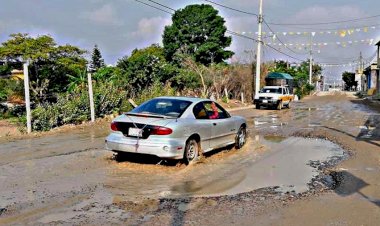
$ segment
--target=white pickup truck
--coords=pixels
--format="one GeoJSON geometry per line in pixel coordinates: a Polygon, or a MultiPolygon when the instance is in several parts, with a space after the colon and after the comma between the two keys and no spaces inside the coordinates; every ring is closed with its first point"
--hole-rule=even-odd
{"type": "Polygon", "coordinates": [[[256,107],[256,109],[260,109],[262,106],[265,107],[278,108],[276,109],[280,110],[285,106],[290,109],[290,104],[294,99],[294,95],[289,92],[289,88],[285,86],[266,86],[255,96],[254,101],[254,103],[256,107]]]}

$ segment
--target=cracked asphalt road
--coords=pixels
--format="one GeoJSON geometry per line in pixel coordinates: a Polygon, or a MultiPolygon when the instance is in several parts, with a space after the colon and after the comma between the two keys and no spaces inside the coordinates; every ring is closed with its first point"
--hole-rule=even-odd
{"type": "Polygon", "coordinates": [[[109,132],[108,123],[74,128],[33,138],[0,141],[0,224],[11,225],[61,224],[71,225],[75,224],[180,225],[204,224],[209,225],[304,225],[306,221],[310,225],[376,225],[380,220],[380,176],[379,107],[368,104],[349,96],[337,94],[325,96],[314,96],[293,104],[292,108],[281,111],[251,109],[232,112],[246,117],[250,124],[250,139],[243,150],[223,149],[201,159],[199,163],[188,167],[176,162],[161,162],[156,158],[134,156],[114,157],[112,153],[104,149],[104,138],[109,132]],[[334,181],[333,190],[319,181],[311,181],[319,175],[332,175],[327,177],[334,181]],[[348,157],[343,149],[350,151],[351,155],[348,160],[340,161],[348,157]],[[334,158],[339,158],[332,164],[327,162],[334,158]]]}

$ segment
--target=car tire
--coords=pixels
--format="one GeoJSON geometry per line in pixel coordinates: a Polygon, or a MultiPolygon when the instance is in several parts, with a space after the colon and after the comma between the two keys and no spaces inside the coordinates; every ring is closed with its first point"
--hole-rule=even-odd
{"type": "Polygon", "coordinates": [[[236,134],[235,143],[235,148],[237,149],[241,149],[244,145],[246,143],[247,137],[247,133],[246,128],[245,126],[241,126],[239,129],[238,133],[236,134]]]}
{"type": "Polygon", "coordinates": [[[289,101],[288,105],[287,103],[287,108],[290,109],[291,101],[289,101]]]}
{"type": "Polygon", "coordinates": [[[197,158],[199,154],[199,150],[200,148],[198,142],[194,139],[190,139],[186,144],[185,150],[184,153],[184,161],[187,165],[195,161],[197,158]]]}
{"type": "Polygon", "coordinates": [[[260,107],[260,104],[256,103],[258,104],[255,105],[256,109],[260,109],[261,105],[260,107]]]}
{"type": "Polygon", "coordinates": [[[280,101],[277,106],[277,110],[281,110],[283,108],[283,104],[282,101],[280,101]]]}

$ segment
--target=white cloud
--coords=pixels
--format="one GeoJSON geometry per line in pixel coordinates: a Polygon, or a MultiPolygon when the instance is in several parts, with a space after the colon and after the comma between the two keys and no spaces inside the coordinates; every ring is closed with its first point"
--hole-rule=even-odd
{"type": "Polygon", "coordinates": [[[152,18],[144,18],[139,21],[137,30],[131,33],[134,38],[137,38],[145,40],[153,40],[157,43],[161,43],[161,37],[163,33],[164,29],[164,27],[172,23],[170,18],[158,17],[154,17],[152,18]]]}
{"type": "Polygon", "coordinates": [[[83,12],[80,17],[91,21],[97,24],[104,25],[114,25],[119,26],[123,24],[123,22],[117,18],[117,14],[115,10],[111,4],[105,4],[101,8],[95,9],[97,10],[87,12],[83,12]]]}

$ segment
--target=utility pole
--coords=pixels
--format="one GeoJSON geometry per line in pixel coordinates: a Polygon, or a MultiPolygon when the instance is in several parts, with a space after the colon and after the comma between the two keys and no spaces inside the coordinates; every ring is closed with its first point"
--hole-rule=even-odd
{"type": "Polygon", "coordinates": [[[363,79],[364,65],[363,61],[362,52],[360,52],[359,63],[359,68],[358,72],[360,80],[360,90],[362,91],[364,90],[364,86],[363,86],[364,84],[363,79]]]}
{"type": "Polygon", "coordinates": [[[255,88],[255,95],[257,95],[260,89],[260,85],[261,69],[261,52],[262,36],[262,32],[263,14],[263,0],[259,0],[260,2],[259,10],[258,23],[258,37],[257,50],[256,69],[255,88]]]}
{"type": "Polygon", "coordinates": [[[29,72],[28,74],[29,61],[25,61],[23,65],[24,81],[25,99],[26,109],[27,127],[27,133],[30,134],[31,132],[31,116],[30,99],[29,80],[29,72]]]}
{"type": "Polygon", "coordinates": [[[91,122],[95,122],[95,113],[94,108],[93,91],[92,84],[91,73],[87,73],[88,81],[88,87],[90,103],[91,118],[91,122]]]}
{"type": "Polygon", "coordinates": [[[312,75],[313,59],[313,41],[312,37],[316,34],[313,32],[311,32],[310,41],[310,55],[309,70],[309,83],[311,86],[312,82],[312,75]]]}

